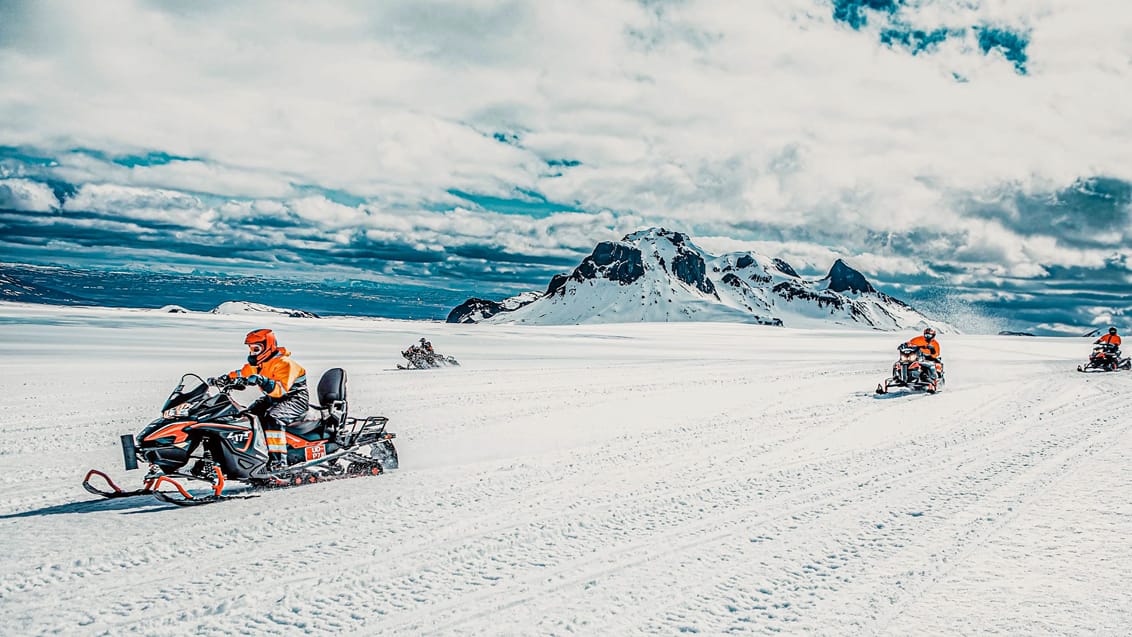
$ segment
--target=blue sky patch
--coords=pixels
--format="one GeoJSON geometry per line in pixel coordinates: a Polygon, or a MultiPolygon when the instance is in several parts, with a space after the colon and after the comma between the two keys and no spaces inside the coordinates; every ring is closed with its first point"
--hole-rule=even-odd
{"type": "Polygon", "coordinates": [[[290,183],[292,188],[301,195],[316,195],[338,204],[350,207],[356,207],[365,203],[367,199],[352,194],[343,190],[327,188],[310,184],[304,184],[290,183]]]}
{"type": "Polygon", "coordinates": [[[951,38],[964,38],[970,33],[974,33],[980,52],[985,56],[997,51],[1011,63],[1019,74],[1026,75],[1027,71],[1029,37],[1024,32],[1004,27],[994,27],[985,25],[956,28],[942,26],[929,30],[911,27],[902,17],[906,6],[903,0],[832,0],[834,19],[859,31],[870,25],[869,15],[874,14],[882,26],[879,31],[880,42],[886,46],[907,50],[913,55],[931,51],[938,45],[951,38]]]}
{"type": "Polygon", "coordinates": [[[159,151],[150,151],[143,155],[123,155],[114,157],[110,160],[114,163],[128,168],[164,165],[177,161],[199,161],[199,159],[175,155],[159,151]]]}
{"type": "Polygon", "coordinates": [[[985,55],[997,50],[1008,60],[1014,64],[1016,70],[1023,75],[1027,73],[1026,65],[1028,58],[1026,50],[1030,42],[1025,35],[1008,29],[992,27],[977,27],[976,31],[980,49],[985,55]]]}
{"type": "Polygon", "coordinates": [[[507,198],[471,193],[456,189],[448,189],[448,193],[461,199],[468,201],[485,210],[505,214],[523,215],[535,218],[545,218],[553,214],[563,212],[582,212],[579,208],[570,205],[549,201],[545,196],[533,191],[522,189],[515,190],[519,197],[507,198]]]}
{"type": "Polygon", "coordinates": [[[913,55],[934,49],[936,45],[946,40],[951,33],[949,29],[941,28],[930,31],[926,31],[901,27],[902,28],[887,28],[881,31],[880,38],[882,43],[891,47],[901,47],[910,51],[913,55]]]}
{"type": "Polygon", "coordinates": [[[833,0],[834,11],[833,15],[836,20],[843,22],[858,30],[868,23],[866,10],[883,13],[892,14],[896,13],[902,3],[900,0],[833,0]]]}
{"type": "Polygon", "coordinates": [[[23,164],[42,167],[50,167],[58,164],[54,158],[40,154],[34,149],[0,145],[0,161],[9,160],[23,164]]]}

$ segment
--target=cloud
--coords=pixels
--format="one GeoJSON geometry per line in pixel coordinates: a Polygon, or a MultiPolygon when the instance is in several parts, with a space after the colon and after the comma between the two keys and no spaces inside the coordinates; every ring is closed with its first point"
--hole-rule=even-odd
{"type": "Polygon", "coordinates": [[[59,202],[50,188],[45,184],[25,179],[7,178],[9,179],[0,179],[0,209],[5,208],[21,211],[38,212],[46,212],[59,207],[59,202]]]}
{"type": "Polygon", "coordinates": [[[587,253],[594,243],[651,224],[675,226],[722,244],[729,240],[820,269],[840,255],[895,285],[1022,286],[1040,290],[1067,272],[1086,271],[1127,284],[1132,180],[1132,21],[1122,2],[923,0],[917,2],[688,0],[681,2],[522,0],[339,2],[314,7],[298,1],[176,4],[123,0],[93,3],[4,2],[0,27],[0,207],[32,215],[5,213],[4,257],[49,258],[51,244],[77,246],[80,260],[130,253],[158,236],[170,261],[227,248],[237,263],[275,268],[340,265],[379,273],[512,278],[518,286],[587,253]]]}

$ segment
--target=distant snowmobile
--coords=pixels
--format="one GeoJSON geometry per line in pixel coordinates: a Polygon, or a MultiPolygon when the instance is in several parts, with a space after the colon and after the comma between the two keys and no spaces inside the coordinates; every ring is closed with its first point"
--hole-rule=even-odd
{"type": "Polygon", "coordinates": [[[412,345],[407,349],[401,352],[402,356],[408,361],[408,365],[398,365],[398,369],[431,369],[446,366],[459,366],[459,362],[454,357],[441,355],[435,351],[431,343],[422,337],[418,343],[412,345]]]}
{"type": "Polygon", "coordinates": [[[376,415],[359,419],[347,416],[346,375],[341,368],[325,371],[318,385],[319,406],[314,406],[307,419],[286,426],[289,467],[272,472],[268,471],[268,455],[265,436],[258,419],[248,413],[229,393],[248,388],[244,379],[224,376],[206,381],[194,374],[185,374],[162,408],[162,416],[150,423],[136,437],[128,434],[120,436],[126,470],[137,469],[139,460],[150,464],[141,489],[124,491],[102,471],[91,469],[82,483],[87,491],[107,498],[152,495],[163,501],[184,506],[204,504],[237,497],[255,497],[247,494],[225,494],[227,481],[245,482],[255,488],[281,487],[382,473],[398,466],[398,455],[392,441],[396,435],[385,431],[387,419],[376,415]],[[213,491],[207,495],[193,495],[180,483],[184,480],[206,481],[213,491]],[[107,483],[109,491],[90,484],[96,475],[107,483]],[[166,485],[173,490],[159,490],[166,485]]]}
{"type": "Polygon", "coordinates": [[[1132,369],[1132,358],[1127,357],[1121,358],[1119,348],[1113,344],[1101,343],[1095,345],[1087,363],[1078,366],[1077,371],[1082,372],[1102,371],[1106,372],[1132,369]]]}
{"type": "Polygon", "coordinates": [[[898,346],[898,360],[894,363],[891,377],[879,384],[876,389],[876,394],[886,394],[891,387],[903,387],[915,390],[924,390],[930,393],[934,393],[943,387],[944,381],[944,374],[942,362],[938,360],[928,360],[922,353],[920,348],[906,344],[898,346]],[[929,365],[935,365],[937,381],[934,385],[930,379],[929,365]]]}

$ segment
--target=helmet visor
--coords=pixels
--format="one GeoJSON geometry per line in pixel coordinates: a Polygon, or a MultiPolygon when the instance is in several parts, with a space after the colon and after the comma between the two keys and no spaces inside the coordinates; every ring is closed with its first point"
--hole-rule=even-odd
{"type": "Polygon", "coordinates": [[[251,355],[257,356],[263,353],[266,345],[262,342],[255,342],[248,344],[249,351],[251,355]]]}

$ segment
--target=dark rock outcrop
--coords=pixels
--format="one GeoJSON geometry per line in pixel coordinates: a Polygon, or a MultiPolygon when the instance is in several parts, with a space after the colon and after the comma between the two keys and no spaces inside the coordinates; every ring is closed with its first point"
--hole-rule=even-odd
{"type": "Polygon", "coordinates": [[[827,289],[837,292],[876,293],[877,291],[861,273],[850,267],[841,259],[837,259],[826,277],[829,281],[827,289]]]}
{"type": "Polygon", "coordinates": [[[547,289],[547,295],[560,292],[569,279],[581,282],[598,278],[604,278],[625,285],[631,284],[645,274],[641,250],[615,242],[601,242],[595,248],[592,254],[584,259],[571,275],[555,275],[547,289]]]}
{"type": "Polygon", "coordinates": [[[672,273],[680,280],[695,287],[706,294],[715,294],[715,286],[706,276],[706,264],[701,256],[693,252],[681,249],[673,259],[672,268],[672,273]]]}
{"type": "Polygon", "coordinates": [[[503,310],[502,304],[489,300],[477,298],[471,298],[466,301],[455,308],[449,313],[446,319],[446,323],[474,323],[492,316],[503,310]]]}
{"type": "Polygon", "coordinates": [[[776,268],[782,273],[796,278],[800,278],[800,276],[792,266],[780,258],[774,258],[772,261],[776,268]]]}

